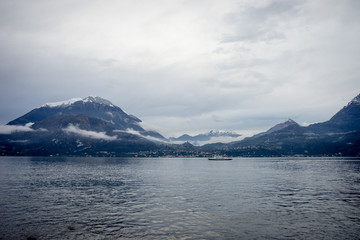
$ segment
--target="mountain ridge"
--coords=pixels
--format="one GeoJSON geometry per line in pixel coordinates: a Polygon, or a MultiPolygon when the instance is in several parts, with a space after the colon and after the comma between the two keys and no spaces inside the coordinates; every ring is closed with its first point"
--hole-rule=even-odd
{"type": "Polygon", "coordinates": [[[298,124],[293,120],[278,124],[271,128],[267,131],[244,139],[240,141],[233,142],[225,145],[211,145],[203,146],[204,149],[215,151],[220,151],[235,156],[292,156],[296,155],[303,156],[360,156],[360,94],[351,101],[327,121],[310,125],[306,127],[298,124]]]}
{"type": "Polygon", "coordinates": [[[220,154],[232,156],[270,157],[275,156],[360,156],[360,93],[327,121],[306,126],[301,126],[292,119],[277,124],[266,131],[244,139],[227,143],[216,143],[194,146],[195,142],[190,142],[195,138],[204,140],[224,136],[236,137],[240,134],[230,132],[214,131],[193,136],[185,134],[177,138],[170,138],[170,140],[182,139],[186,143],[178,144],[170,142],[158,132],[145,130],[138,124],[142,121],[134,116],[126,113],[119,107],[113,104],[108,100],[98,97],[91,96],[83,99],[76,98],[58,102],[45,104],[11,121],[7,125],[0,127],[0,155],[14,155],[47,156],[51,155],[72,156],[144,156],[209,156],[213,154],[220,154]]]}
{"type": "Polygon", "coordinates": [[[301,126],[298,123],[293,120],[289,118],[289,119],[281,123],[277,124],[266,131],[258,134],[254,135],[254,137],[256,136],[257,137],[272,133],[278,131],[279,131],[290,126],[301,126]]]}
{"type": "Polygon", "coordinates": [[[6,126],[13,129],[7,134],[2,134],[0,138],[0,147],[7,149],[5,152],[11,152],[13,156],[18,154],[43,155],[83,155],[90,154],[97,155],[101,152],[111,152],[116,155],[121,155],[125,152],[155,149],[157,144],[153,141],[165,141],[166,139],[160,133],[143,129],[139,124],[141,120],[134,116],[126,113],[119,107],[107,100],[99,97],[94,97],[90,96],[82,99],[76,98],[64,101],[52,103],[47,103],[9,122],[6,126]],[[79,148],[79,141],[84,147],[79,148]],[[79,149],[85,148],[83,154],[79,149]]]}
{"type": "Polygon", "coordinates": [[[206,133],[202,133],[192,136],[188,134],[184,134],[178,137],[170,137],[169,140],[173,142],[181,141],[182,142],[194,142],[208,141],[213,138],[225,137],[236,138],[241,136],[242,135],[234,132],[215,130],[210,130],[210,131],[206,133]]]}

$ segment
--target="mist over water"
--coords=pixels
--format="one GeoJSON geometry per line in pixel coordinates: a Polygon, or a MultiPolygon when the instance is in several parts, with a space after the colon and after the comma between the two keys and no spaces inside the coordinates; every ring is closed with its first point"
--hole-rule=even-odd
{"type": "Polygon", "coordinates": [[[323,158],[240,158],[225,162],[209,161],[203,158],[172,158],[149,159],[101,158],[60,158],[0,157],[0,239],[25,239],[29,237],[40,239],[270,239],[357,239],[360,231],[360,159],[323,158]]]}

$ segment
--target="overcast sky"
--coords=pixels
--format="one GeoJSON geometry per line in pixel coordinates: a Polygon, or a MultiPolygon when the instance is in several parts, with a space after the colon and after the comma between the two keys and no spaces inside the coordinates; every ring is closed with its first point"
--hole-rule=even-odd
{"type": "Polygon", "coordinates": [[[182,133],[198,133],[214,129],[235,131],[239,133],[256,132],[267,129],[278,123],[291,118],[301,124],[326,121],[360,92],[360,0],[239,0],[107,0],[60,0],[56,1],[42,0],[0,0],[0,123],[4,124],[47,102],[55,102],[71,98],[95,95],[108,99],[125,111],[142,119],[145,126],[159,131],[166,136],[176,136],[182,133]]]}

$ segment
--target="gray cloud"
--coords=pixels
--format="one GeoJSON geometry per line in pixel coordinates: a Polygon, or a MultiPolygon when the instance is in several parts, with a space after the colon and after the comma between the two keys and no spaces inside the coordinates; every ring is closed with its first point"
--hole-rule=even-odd
{"type": "Polygon", "coordinates": [[[80,136],[89,138],[105,140],[109,141],[116,140],[117,138],[117,136],[110,136],[105,134],[107,133],[103,132],[98,132],[81,129],[77,126],[75,126],[71,124],[70,124],[65,128],[62,130],[67,133],[71,133],[76,134],[80,136]]]}
{"type": "Polygon", "coordinates": [[[33,129],[28,125],[23,126],[19,125],[0,125],[0,134],[11,134],[15,132],[31,132],[35,130],[33,129]]]}
{"type": "Polygon", "coordinates": [[[208,1],[157,0],[113,1],[61,1],[57,2],[37,0],[31,2],[3,0],[0,4],[0,123],[5,123],[45,103],[92,95],[104,97],[167,135],[185,132],[204,132],[212,129],[233,130],[241,133],[246,130],[263,130],[290,117],[300,123],[325,121],[360,92],[360,46],[360,29],[359,1],[312,1],[308,0],[288,1],[271,0],[259,1],[212,0],[208,1]]]}
{"type": "Polygon", "coordinates": [[[228,34],[223,37],[223,42],[252,41],[250,42],[259,41],[268,41],[285,39],[286,37],[285,33],[281,29],[281,24],[289,19],[296,18],[299,13],[300,5],[302,1],[295,1],[278,0],[274,1],[266,1],[258,6],[242,6],[235,12],[230,13],[225,16],[225,19],[228,24],[232,25],[234,29],[232,33],[228,34]]]}
{"type": "Polygon", "coordinates": [[[113,130],[113,132],[118,133],[126,133],[136,135],[140,137],[144,138],[151,141],[160,142],[165,142],[167,141],[163,141],[157,138],[150,136],[145,136],[143,135],[139,132],[133,129],[127,129],[125,130],[113,130]]]}
{"type": "Polygon", "coordinates": [[[34,123],[30,122],[24,125],[0,125],[0,134],[11,134],[17,132],[41,132],[48,131],[47,129],[41,128],[35,130],[32,128],[31,128],[34,123]]]}

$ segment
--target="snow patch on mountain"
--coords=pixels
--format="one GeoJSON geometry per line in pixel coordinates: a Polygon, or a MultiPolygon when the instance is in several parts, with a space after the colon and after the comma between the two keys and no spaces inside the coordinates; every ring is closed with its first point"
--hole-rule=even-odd
{"type": "Polygon", "coordinates": [[[76,140],[77,146],[77,147],[81,147],[85,145],[78,139],[76,140]]]}
{"type": "Polygon", "coordinates": [[[67,133],[71,133],[79,135],[83,137],[86,137],[96,139],[100,139],[109,141],[116,140],[117,138],[117,136],[110,136],[108,135],[104,132],[89,131],[87,130],[81,129],[77,126],[72,125],[74,124],[69,124],[66,128],[62,129],[63,131],[67,133]]]}
{"type": "Polygon", "coordinates": [[[81,100],[85,103],[88,102],[94,103],[97,103],[110,106],[113,107],[114,107],[114,106],[110,101],[97,96],[91,96],[87,97],[81,100]]]}
{"type": "Polygon", "coordinates": [[[191,136],[187,134],[183,134],[182,136],[176,138],[172,137],[169,139],[172,141],[207,141],[211,139],[212,138],[226,137],[235,138],[239,137],[242,135],[232,132],[228,132],[216,130],[211,130],[210,132],[206,133],[199,134],[194,136],[191,136]]]}
{"type": "Polygon", "coordinates": [[[57,107],[65,107],[73,104],[73,103],[83,100],[80,98],[74,98],[67,100],[63,101],[55,102],[46,103],[40,107],[52,107],[50,108],[57,107]]]}
{"type": "Polygon", "coordinates": [[[88,96],[88,97],[81,99],[83,98],[72,98],[68,100],[63,101],[46,103],[40,107],[48,107],[52,108],[57,107],[66,107],[71,105],[75,103],[80,101],[84,103],[96,103],[106,105],[113,107],[115,107],[110,101],[97,96],[88,96]]]}
{"type": "Polygon", "coordinates": [[[176,138],[172,137],[169,138],[172,143],[175,143],[180,144],[186,142],[199,146],[212,143],[219,143],[217,142],[228,143],[234,141],[238,141],[244,138],[242,135],[234,132],[230,132],[215,130],[211,130],[210,132],[206,133],[199,134],[194,136],[191,136],[187,134],[183,134],[182,136],[176,138]]]}
{"type": "Polygon", "coordinates": [[[190,140],[186,141],[176,140],[171,141],[171,143],[176,144],[182,144],[186,142],[188,142],[195,146],[201,146],[206,144],[219,143],[228,143],[236,141],[239,141],[245,138],[242,135],[238,137],[221,136],[217,137],[211,137],[207,140],[190,140]]]}
{"type": "Polygon", "coordinates": [[[113,118],[114,116],[112,112],[106,112],[106,114],[107,114],[111,117],[113,118]]]}
{"type": "Polygon", "coordinates": [[[348,103],[348,106],[352,104],[355,104],[360,105],[360,94],[358,95],[354,98],[348,103]]]}

